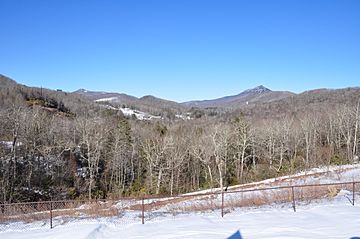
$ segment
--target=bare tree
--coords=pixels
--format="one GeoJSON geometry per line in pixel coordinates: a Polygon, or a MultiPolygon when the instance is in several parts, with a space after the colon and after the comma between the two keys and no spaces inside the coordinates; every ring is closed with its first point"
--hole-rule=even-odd
{"type": "Polygon", "coordinates": [[[245,161],[253,156],[251,153],[246,153],[246,152],[252,145],[252,141],[254,136],[253,131],[250,125],[242,119],[238,117],[234,120],[233,126],[233,130],[232,130],[234,138],[234,146],[236,150],[236,154],[238,163],[237,178],[241,181],[239,182],[243,183],[243,177],[245,161]]]}
{"type": "Polygon", "coordinates": [[[211,127],[209,127],[209,137],[212,143],[212,157],[214,157],[219,176],[219,185],[222,192],[223,190],[224,184],[223,182],[225,174],[226,168],[226,160],[228,156],[228,150],[230,142],[230,129],[227,125],[218,124],[211,127]]]}
{"type": "Polygon", "coordinates": [[[79,132],[79,137],[80,141],[79,143],[80,151],[80,155],[82,159],[86,161],[89,176],[88,189],[88,198],[91,199],[92,197],[92,191],[96,177],[99,172],[99,164],[102,153],[102,150],[104,146],[103,144],[105,140],[105,129],[101,120],[101,119],[78,118],[77,121],[77,128],[79,132]]]}
{"type": "Polygon", "coordinates": [[[154,189],[154,179],[156,180],[155,191],[156,194],[159,194],[161,185],[165,171],[168,170],[167,163],[167,155],[169,150],[174,147],[172,138],[167,134],[165,129],[157,129],[147,132],[149,133],[143,141],[142,144],[142,150],[144,154],[144,157],[147,163],[149,172],[149,186],[150,190],[154,189]]]}
{"type": "Polygon", "coordinates": [[[204,164],[207,170],[204,174],[209,176],[210,186],[212,188],[214,187],[214,183],[212,170],[211,165],[212,164],[211,160],[213,153],[212,155],[212,150],[211,150],[213,146],[211,141],[210,141],[208,136],[204,130],[198,130],[198,132],[197,133],[195,129],[195,132],[193,140],[190,146],[191,147],[190,151],[191,155],[201,163],[204,164]]]}

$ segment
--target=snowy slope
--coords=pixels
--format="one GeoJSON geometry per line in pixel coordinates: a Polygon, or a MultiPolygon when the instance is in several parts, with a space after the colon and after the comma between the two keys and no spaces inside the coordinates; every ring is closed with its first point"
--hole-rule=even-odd
{"type": "Polygon", "coordinates": [[[142,120],[160,119],[162,119],[162,117],[160,116],[155,116],[141,111],[135,110],[128,108],[120,108],[120,109],[124,115],[130,117],[134,115],[137,119],[142,120]]]}
{"type": "Polygon", "coordinates": [[[61,225],[57,226],[53,229],[46,228],[22,231],[14,231],[8,230],[4,232],[0,232],[0,238],[5,239],[25,239],[45,238],[58,239],[63,238],[86,239],[98,239],[127,238],[131,239],[140,238],[157,239],[174,238],[204,238],[208,239],[227,238],[234,233],[239,230],[244,239],[285,238],[289,239],[294,238],[311,238],[315,239],[334,238],[350,238],[360,236],[360,205],[352,206],[343,195],[348,193],[344,191],[332,200],[325,200],[316,204],[298,207],[297,213],[293,212],[291,208],[280,208],[266,207],[248,210],[244,209],[234,211],[221,218],[217,212],[196,214],[186,214],[174,217],[168,216],[155,221],[146,222],[146,225],[141,225],[139,221],[125,225],[113,223],[111,220],[83,221],[81,223],[74,221],[65,225],[61,225]]]}
{"type": "MultiPolygon", "coordinates": [[[[230,191],[246,189],[257,189],[267,187],[272,187],[294,185],[314,184],[319,183],[332,183],[345,182],[360,181],[360,164],[348,164],[350,165],[331,166],[327,166],[316,168],[291,175],[268,179],[262,181],[232,186],[229,186],[228,189],[230,191]]],[[[203,194],[201,193],[219,192],[221,188],[212,188],[214,189],[203,190],[195,192],[184,194],[186,195],[203,194]]]]}
{"type": "Polygon", "coordinates": [[[103,98],[95,100],[95,102],[110,102],[118,99],[118,97],[109,97],[107,98],[103,98]]]}
{"type": "MultiPolygon", "coordinates": [[[[160,119],[164,119],[160,116],[158,116],[152,115],[148,113],[137,110],[132,109],[128,108],[119,108],[125,116],[130,117],[134,116],[139,120],[149,120],[160,119]]],[[[176,114],[175,117],[179,119],[186,120],[191,120],[191,117],[188,115],[190,114],[182,115],[176,114]]]]}
{"type": "MultiPolygon", "coordinates": [[[[221,218],[221,195],[206,196],[202,195],[156,199],[146,199],[145,225],[141,225],[141,213],[139,209],[141,204],[140,200],[126,200],[120,201],[113,206],[120,208],[128,208],[119,215],[120,216],[92,219],[80,216],[67,218],[59,217],[54,219],[54,228],[50,230],[48,220],[27,223],[17,222],[5,224],[0,224],[0,238],[6,239],[19,238],[76,238],[80,239],[123,238],[226,238],[239,230],[244,238],[350,238],[360,236],[360,196],[358,183],[355,198],[355,206],[351,205],[353,195],[352,191],[335,189],[333,196],[331,188],[316,188],[315,192],[320,193],[323,189],[326,193],[306,201],[299,200],[302,193],[299,188],[296,192],[296,211],[294,213],[287,189],[277,190],[274,194],[263,191],[249,192],[234,192],[234,190],[262,189],[273,186],[279,186],[360,181],[360,165],[345,165],[319,168],[289,176],[276,178],[250,184],[234,186],[228,189],[233,192],[225,195],[225,217],[221,218]],[[279,196],[284,196],[285,200],[274,204],[274,202],[254,204],[254,200],[268,198],[273,199],[274,195],[279,196]],[[250,202],[252,206],[240,205],[236,204],[244,200],[250,202]]],[[[196,194],[209,192],[205,190],[196,194]]],[[[314,193],[313,189],[307,193],[314,193]]]]}

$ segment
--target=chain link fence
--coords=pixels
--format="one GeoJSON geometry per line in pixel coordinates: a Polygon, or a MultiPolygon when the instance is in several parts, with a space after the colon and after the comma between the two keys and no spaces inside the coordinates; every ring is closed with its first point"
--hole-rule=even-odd
{"type": "Polygon", "coordinates": [[[24,203],[4,204],[0,204],[0,231],[13,230],[47,229],[59,226],[66,226],[75,223],[100,223],[112,224],[117,227],[124,226],[135,223],[146,223],[146,221],[153,221],[174,218],[179,214],[194,213],[212,213],[220,217],[224,217],[229,212],[243,208],[248,208],[264,206],[281,207],[292,208],[295,212],[298,205],[312,204],[325,199],[330,201],[340,195],[348,199],[349,204],[355,205],[359,194],[358,182],[343,182],[341,183],[318,184],[304,185],[292,185],[286,186],[249,189],[230,191],[217,191],[200,194],[189,194],[165,197],[156,196],[139,198],[124,198],[116,200],[97,200],[55,201],[24,203]]]}

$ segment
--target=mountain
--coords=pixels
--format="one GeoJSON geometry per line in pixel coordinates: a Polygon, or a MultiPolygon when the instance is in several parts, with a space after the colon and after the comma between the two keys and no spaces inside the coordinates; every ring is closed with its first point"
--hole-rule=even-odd
{"type": "Polygon", "coordinates": [[[225,117],[241,113],[255,119],[267,117],[276,118],[288,115],[300,114],[322,110],[322,111],[342,105],[354,105],[359,101],[360,87],[355,87],[340,89],[318,89],[306,91],[302,93],[296,94],[286,91],[273,91],[261,85],[252,89],[246,90],[236,95],[223,97],[218,99],[198,101],[191,101],[183,103],[179,103],[159,98],[149,95],[139,98],[129,95],[120,93],[96,91],[92,91],[81,89],[71,93],[41,88],[31,87],[19,84],[10,78],[0,74],[0,108],[12,107],[14,103],[25,105],[30,105],[37,104],[43,107],[50,107],[58,109],[66,109],[75,114],[81,114],[87,110],[99,108],[105,105],[142,112],[145,114],[166,119],[174,119],[180,115],[184,117],[199,118],[205,115],[210,116],[225,117]]]}
{"type": "Polygon", "coordinates": [[[151,95],[147,95],[140,98],[139,101],[145,103],[143,104],[155,105],[162,105],[167,107],[171,107],[171,108],[179,110],[179,111],[184,110],[184,107],[180,104],[176,102],[163,99],[151,95]]]}
{"type": "Polygon", "coordinates": [[[10,78],[0,74],[0,110],[18,107],[39,107],[49,112],[53,112],[68,116],[80,115],[89,110],[96,111],[101,110],[99,105],[83,96],[77,94],[73,94],[59,90],[54,90],[43,88],[33,87],[20,84],[10,78]]]}
{"type": "Polygon", "coordinates": [[[294,93],[285,91],[273,91],[261,85],[251,89],[246,90],[236,95],[219,98],[211,100],[193,101],[185,102],[181,104],[192,107],[206,108],[207,107],[215,107],[238,108],[241,106],[247,105],[251,103],[265,102],[269,102],[282,99],[291,96],[295,95],[294,93]]]}
{"type": "Polygon", "coordinates": [[[132,108],[155,115],[163,116],[165,114],[171,114],[174,116],[179,113],[184,113],[187,109],[187,107],[176,102],[163,99],[153,96],[149,95],[139,98],[125,94],[121,93],[93,91],[89,91],[84,89],[80,89],[72,93],[84,96],[93,101],[102,104],[107,104],[116,107],[123,107],[132,108]]]}
{"type": "Polygon", "coordinates": [[[138,98],[126,94],[118,93],[105,92],[97,91],[91,91],[83,89],[80,89],[71,93],[76,94],[84,96],[93,101],[98,102],[116,102],[126,104],[132,104],[132,103],[137,101],[139,99],[138,98]]]}
{"type": "Polygon", "coordinates": [[[271,118],[278,119],[290,116],[296,116],[301,118],[302,115],[313,114],[318,114],[322,113],[326,114],[332,110],[351,106],[355,108],[357,104],[360,104],[360,87],[348,87],[350,88],[336,89],[317,89],[303,92],[299,94],[294,94],[288,97],[276,100],[265,102],[267,101],[259,101],[254,104],[232,110],[230,114],[235,115],[240,113],[253,119],[260,119],[271,118]]]}
{"type": "Polygon", "coordinates": [[[12,79],[1,74],[0,75],[0,88],[8,87],[11,86],[15,86],[17,85],[16,81],[12,80],[12,79]]]}

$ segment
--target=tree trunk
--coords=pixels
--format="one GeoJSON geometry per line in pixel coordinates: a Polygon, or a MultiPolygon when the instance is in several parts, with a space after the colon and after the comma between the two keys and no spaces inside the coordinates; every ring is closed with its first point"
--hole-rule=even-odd
{"type": "Polygon", "coordinates": [[[160,190],[162,175],[162,167],[159,171],[158,177],[157,180],[156,194],[159,194],[160,190]]]}
{"type": "Polygon", "coordinates": [[[223,192],[223,176],[222,167],[222,163],[218,163],[219,180],[219,185],[220,183],[219,187],[220,185],[221,192],[223,192]]]}
{"type": "Polygon", "coordinates": [[[355,130],[354,134],[353,151],[353,158],[357,153],[357,135],[358,131],[359,117],[359,108],[360,100],[357,105],[355,119],[355,130]]]}
{"type": "Polygon", "coordinates": [[[208,164],[207,166],[208,170],[210,179],[210,185],[212,189],[213,187],[213,178],[211,170],[211,168],[208,164]]]}
{"type": "Polygon", "coordinates": [[[240,176],[240,183],[243,183],[243,173],[244,169],[245,153],[246,148],[245,146],[246,142],[244,140],[244,142],[241,155],[241,161],[240,176]]]}
{"type": "Polygon", "coordinates": [[[172,168],[171,172],[170,187],[170,195],[172,196],[173,195],[173,191],[174,177],[174,172],[172,168]]]}

